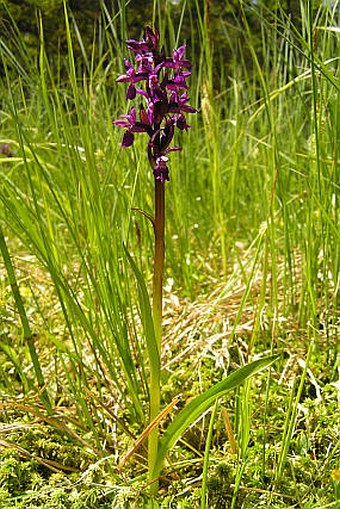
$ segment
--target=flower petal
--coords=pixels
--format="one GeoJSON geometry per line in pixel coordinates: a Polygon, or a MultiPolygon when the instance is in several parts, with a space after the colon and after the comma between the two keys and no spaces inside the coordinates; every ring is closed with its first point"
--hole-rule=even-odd
{"type": "Polygon", "coordinates": [[[121,145],[124,148],[126,148],[132,145],[134,141],[134,136],[132,132],[128,131],[126,131],[123,137],[123,139],[121,145]]]}
{"type": "Polygon", "coordinates": [[[126,94],[126,99],[131,100],[133,100],[136,96],[136,89],[134,85],[133,84],[129,84],[131,85],[129,86],[126,94]]]}

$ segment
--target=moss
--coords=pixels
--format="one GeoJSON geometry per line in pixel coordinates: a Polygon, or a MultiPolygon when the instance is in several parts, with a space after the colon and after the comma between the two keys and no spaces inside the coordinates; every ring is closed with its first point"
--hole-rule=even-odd
{"type": "MultiPolygon", "coordinates": [[[[81,470],[85,469],[94,459],[94,455],[84,449],[84,447],[76,443],[60,431],[49,426],[37,424],[35,427],[25,427],[21,430],[8,433],[8,443],[13,443],[14,448],[19,443],[21,448],[40,458],[56,462],[60,465],[70,468],[81,470]]],[[[23,418],[18,419],[21,424],[23,418]]],[[[6,422],[11,421],[11,419],[6,419],[6,422]]]]}
{"type": "Polygon", "coordinates": [[[6,491],[9,495],[14,496],[19,494],[28,489],[38,489],[43,485],[44,481],[43,477],[38,472],[39,467],[38,463],[33,461],[23,462],[13,450],[7,450],[1,455],[0,468],[0,483],[1,489],[6,491]]]}

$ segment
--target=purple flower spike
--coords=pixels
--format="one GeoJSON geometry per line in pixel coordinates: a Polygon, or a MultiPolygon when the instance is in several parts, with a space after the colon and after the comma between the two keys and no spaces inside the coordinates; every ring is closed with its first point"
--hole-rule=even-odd
{"type": "Polygon", "coordinates": [[[163,183],[169,179],[168,159],[167,153],[181,149],[181,147],[169,147],[173,139],[176,126],[181,131],[191,128],[186,121],[185,113],[195,113],[196,109],[188,104],[189,99],[186,91],[188,87],[186,81],[192,73],[188,70],[192,65],[190,61],[184,58],[186,46],[182,45],[178,49],[174,49],[172,57],[167,57],[163,48],[159,49],[160,36],[158,30],[147,26],[142,41],[131,39],[127,41],[128,48],[135,53],[135,67],[128,59],[123,60],[127,72],[117,78],[116,82],[124,82],[129,84],[126,95],[127,100],[134,100],[138,94],[147,105],[139,107],[139,121],[135,108],[131,108],[129,113],[114,121],[115,125],[126,129],[121,146],[126,148],[132,145],[134,141],[134,133],[146,132],[150,138],[147,145],[149,160],[153,168],[155,179],[163,183]],[[144,82],[144,86],[136,87],[139,82],[144,82]]]}
{"type": "Polygon", "coordinates": [[[0,147],[0,153],[8,157],[12,157],[14,156],[14,152],[10,149],[10,145],[6,143],[7,144],[2,144],[0,147]]]}
{"type": "Polygon", "coordinates": [[[10,148],[8,144],[2,144],[0,150],[1,154],[7,154],[10,148]]]}

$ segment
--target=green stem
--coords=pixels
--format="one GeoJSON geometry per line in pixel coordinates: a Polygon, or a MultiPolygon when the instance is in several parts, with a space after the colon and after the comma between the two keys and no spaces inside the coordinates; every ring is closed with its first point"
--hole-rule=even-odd
{"type": "Polygon", "coordinates": [[[213,431],[219,400],[219,398],[217,398],[213,407],[211,415],[206,443],[205,447],[203,467],[202,478],[201,501],[201,509],[206,509],[207,505],[207,491],[208,471],[209,467],[210,451],[213,435],[213,431]]]}
{"type": "MultiPolygon", "coordinates": [[[[155,240],[154,263],[153,286],[153,316],[156,345],[160,359],[161,353],[162,327],[162,312],[163,290],[164,267],[165,249],[164,235],[165,223],[165,192],[164,183],[155,178],[155,203],[154,232],[155,240]]],[[[159,429],[157,425],[149,435],[148,452],[148,461],[150,481],[152,481],[151,492],[156,495],[158,489],[158,483],[154,478],[154,468],[156,463],[158,451],[159,429]]],[[[158,416],[160,410],[160,371],[159,366],[156,370],[151,367],[150,380],[150,423],[158,416]]]]}
{"type": "Polygon", "coordinates": [[[21,296],[14,269],[8,249],[3,231],[0,225],[0,251],[3,257],[12,292],[19,314],[23,330],[24,340],[27,342],[38,385],[40,389],[40,397],[46,408],[49,410],[51,409],[51,404],[47,393],[43,376],[36,349],[34,343],[34,335],[31,330],[28,320],[23,301],[21,296]]]}

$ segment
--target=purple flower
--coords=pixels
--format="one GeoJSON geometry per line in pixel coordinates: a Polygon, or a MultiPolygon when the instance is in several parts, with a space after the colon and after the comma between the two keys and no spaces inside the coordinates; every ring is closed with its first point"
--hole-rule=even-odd
{"type": "Polygon", "coordinates": [[[118,82],[126,82],[130,83],[127,91],[126,98],[129,99],[134,99],[136,96],[136,89],[134,85],[138,82],[145,79],[145,73],[144,75],[135,71],[135,69],[131,63],[126,59],[124,59],[124,63],[126,68],[126,73],[120,76],[115,80],[118,82]]]}
{"type": "Polygon", "coordinates": [[[129,114],[121,115],[121,119],[113,122],[114,124],[127,129],[126,133],[124,135],[122,143],[122,147],[128,147],[132,145],[134,140],[134,133],[141,132],[147,132],[148,128],[148,125],[141,122],[137,122],[136,112],[134,107],[132,107],[129,114]]]}
{"type": "Polygon", "coordinates": [[[158,49],[159,39],[159,32],[157,27],[154,32],[150,26],[146,26],[144,33],[145,38],[141,41],[137,41],[132,39],[127,41],[126,42],[129,49],[137,53],[141,54],[149,52],[153,52],[157,53],[158,49]]]}
{"type": "Polygon", "coordinates": [[[140,42],[132,39],[131,40],[127,40],[126,43],[129,49],[137,53],[141,53],[149,50],[147,43],[143,41],[140,42]]]}
{"type": "Polygon", "coordinates": [[[169,180],[169,171],[167,165],[168,159],[169,158],[163,155],[156,158],[156,164],[153,172],[156,179],[161,181],[162,182],[166,182],[164,181],[169,180]]]}
{"type": "Polygon", "coordinates": [[[173,50],[173,57],[171,58],[167,58],[166,61],[165,66],[171,68],[175,69],[179,72],[183,67],[185,68],[189,68],[193,65],[192,64],[189,60],[183,58],[186,50],[186,46],[184,45],[176,49],[173,50]]]}
{"type": "Polygon", "coordinates": [[[146,103],[145,108],[142,104],[139,109],[139,121],[135,108],[131,108],[129,113],[114,121],[115,125],[126,129],[121,146],[128,147],[134,143],[134,133],[145,132],[149,135],[148,150],[148,156],[156,179],[162,182],[169,180],[168,159],[167,154],[172,151],[180,150],[181,147],[169,147],[173,139],[176,126],[180,130],[186,130],[192,126],[187,124],[185,114],[197,112],[195,108],[187,104],[189,100],[187,93],[188,86],[186,81],[191,75],[190,71],[184,70],[191,67],[191,62],[184,58],[186,46],[181,46],[173,51],[172,57],[167,57],[163,48],[159,50],[159,31],[147,26],[142,41],[131,39],[127,41],[128,48],[135,53],[135,67],[128,59],[123,60],[127,72],[117,78],[116,82],[125,82],[129,84],[126,95],[127,100],[134,100],[138,94],[146,103]],[[136,88],[136,83],[141,83],[140,88],[136,88]]]}
{"type": "Polygon", "coordinates": [[[170,97],[169,110],[170,112],[175,113],[194,113],[196,112],[195,108],[194,108],[189,105],[185,103],[187,103],[189,99],[188,98],[187,93],[183,93],[180,97],[177,93],[172,93],[170,97]]]}
{"type": "Polygon", "coordinates": [[[13,157],[14,153],[10,148],[10,145],[8,144],[2,144],[0,147],[0,153],[8,157],[13,157]]]}
{"type": "Polygon", "coordinates": [[[186,119],[184,115],[183,114],[179,114],[176,121],[176,126],[181,130],[186,130],[191,127],[191,126],[186,123],[186,119]]]}

